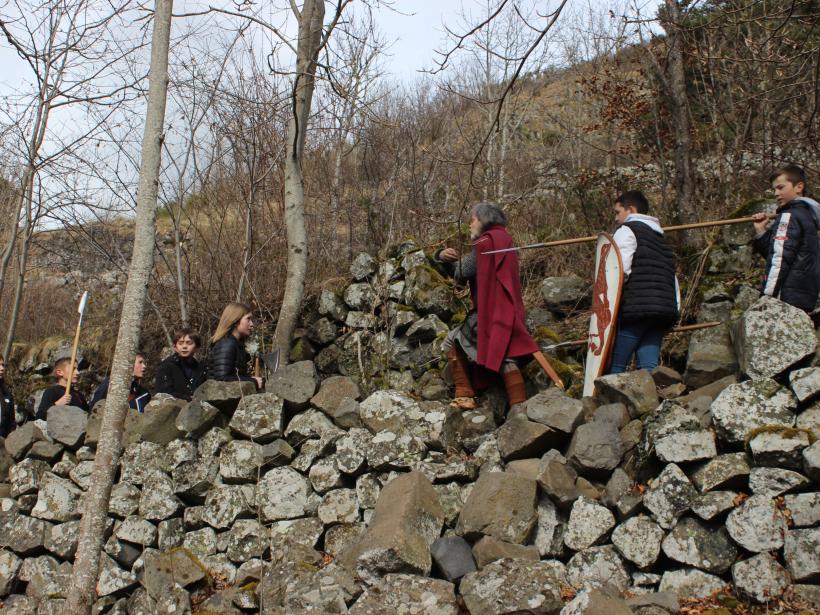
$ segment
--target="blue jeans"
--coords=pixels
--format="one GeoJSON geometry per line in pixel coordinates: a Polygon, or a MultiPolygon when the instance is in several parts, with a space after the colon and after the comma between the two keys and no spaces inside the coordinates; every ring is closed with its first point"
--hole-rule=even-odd
{"type": "Polygon", "coordinates": [[[611,366],[608,373],[614,374],[626,371],[633,353],[636,355],[637,369],[654,370],[658,365],[660,357],[660,349],[662,338],[668,327],[659,326],[655,323],[644,323],[636,322],[619,324],[616,334],[612,356],[611,366]]]}

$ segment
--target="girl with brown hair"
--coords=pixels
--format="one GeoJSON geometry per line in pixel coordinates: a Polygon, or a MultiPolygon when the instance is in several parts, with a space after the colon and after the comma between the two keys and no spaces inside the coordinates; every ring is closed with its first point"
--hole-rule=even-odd
{"type": "Polygon", "coordinates": [[[262,379],[258,377],[250,377],[248,371],[249,355],[245,348],[244,342],[252,334],[255,327],[250,306],[240,303],[229,303],[223,311],[215,333],[212,337],[207,363],[207,378],[223,381],[251,381],[256,383],[257,390],[262,388],[262,379]]]}

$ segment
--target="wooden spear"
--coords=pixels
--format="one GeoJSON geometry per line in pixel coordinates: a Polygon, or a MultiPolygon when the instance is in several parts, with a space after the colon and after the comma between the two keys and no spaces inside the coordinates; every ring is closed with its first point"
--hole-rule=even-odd
{"type": "MultiPolygon", "coordinates": [[[[482,252],[483,255],[532,249],[563,246],[597,241],[599,235],[592,235],[581,237],[533,244],[517,247],[482,252]]],[[[671,232],[736,224],[754,222],[754,217],[739,218],[695,223],[665,227],[663,227],[663,232],[671,232]]],[[[769,219],[774,218],[776,214],[766,214],[769,219]]]]}
{"type": "Polygon", "coordinates": [[[75,365],[82,322],[88,298],[88,291],[84,291],[82,296],[78,305],[78,320],[73,343],[71,356],[67,379],[67,384],[65,389],[66,395],[70,395],[73,377],[75,369],[75,365]]]}
{"type": "MultiPolygon", "coordinates": [[[[724,323],[717,321],[712,322],[699,323],[688,325],[684,325],[672,328],[668,333],[681,333],[715,327],[724,323]]],[[[553,344],[543,348],[543,351],[548,351],[563,347],[577,346],[586,345],[588,342],[588,338],[574,340],[553,344]]]]}

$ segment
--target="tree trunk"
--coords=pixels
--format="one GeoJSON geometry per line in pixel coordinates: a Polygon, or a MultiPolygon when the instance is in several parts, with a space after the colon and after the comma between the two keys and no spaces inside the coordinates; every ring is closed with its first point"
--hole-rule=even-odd
{"type": "Polygon", "coordinates": [[[285,159],[285,179],[284,214],[288,247],[287,271],[282,304],[274,335],[274,348],[279,349],[282,360],[287,360],[289,354],[291,337],[296,325],[302,302],[307,266],[307,244],[304,215],[304,180],[302,163],[307,124],[309,118],[315,82],[316,63],[321,42],[324,13],[324,0],[305,0],[298,20],[299,24],[296,67],[292,93],[293,111],[288,124],[288,148],[285,159]]]}
{"type": "MultiPolygon", "coordinates": [[[[686,86],[681,12],[677,0],[665,0],[667,19],[662,24],[668,35],[668,51],[669,91],[675,143],[675,189],[676,193],[675,222],[679,224],[691,223],[696,221],[694,202],[694,176],[692,164],[692,146],[690,112],[686,86]]],[[[697,240],[695,234],[687,234],[684,240],[685,244],[697,240]]]]}
{"type": "Polygon", "coordinates": [[[120,458],[122,430],[128,407],[127,398],[130,386],[133,362],[137,346],[154,255],[157,197],[168,81],[168,60],[173,0],[156,0],[155,6],[150,69],[148,102],[142,148],[133,252],[122,307],[119,330],[112,365],[110,383],[89,490],[84,499],[85,507],[81,521],[77,552],[65,610],[68,615],[88,615],[93,602],[111,490],[120,458]]]}
{"type": "Polygon", "coordinates": [[[23,236],[18,261],[18,267],[16,284],[15,289],[6,337],[3,347],[2,356],[7,357],[11,356],[11,352],[17,323],[18,322],[25,282],[28,259],[28,255],[33,233],[28,222],[24,228],[23,236]]]}

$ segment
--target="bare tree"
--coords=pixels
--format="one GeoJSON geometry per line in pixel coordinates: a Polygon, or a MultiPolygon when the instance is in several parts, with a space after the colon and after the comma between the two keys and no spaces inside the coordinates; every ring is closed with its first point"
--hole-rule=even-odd
{"type": "Polygon", "coordinates": [[[148,102],[143,140],[133,252],[112,366],[110,385],[89,489],[86,495],[73,573],[66,604],[66,614],[85,615],[91,611],[111,490],[121,453],[122,431],[127,410],[132,366],[137,347],[146,297],[146,291],[153,267],[159,170],[161,159],[168,80],[168,61],[173,0],[156,0],[151,55],[148,102]]]}

